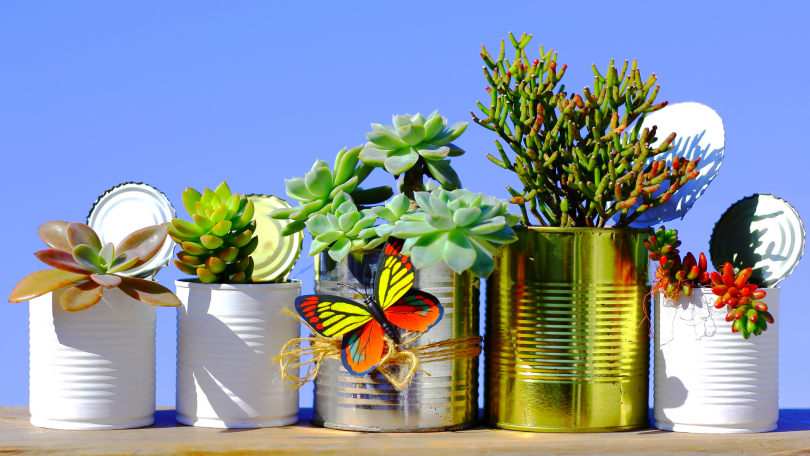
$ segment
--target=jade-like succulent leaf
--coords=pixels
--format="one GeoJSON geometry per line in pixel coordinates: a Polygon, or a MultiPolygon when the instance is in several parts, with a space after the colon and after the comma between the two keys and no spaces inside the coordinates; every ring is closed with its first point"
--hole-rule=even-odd
{"type": "Polygon", "coordinates": [[[196,204],[200,200],[202,195],[196,190],[188,187],[182,192],[182,198],[184,206],[191,217],[192,216],[198,214],[196,204]]]}
{"type": "Polygon", "coordinates": [[[402,174],[414,166],[418,160],[419,154],[410,148],[403,148],[392,153],[384,162],[385,169],[390,173],[396,175],[402,174]]]}
{"type": "Polygon", "coordinates": [[[316,236],[327,232],[331,229],[331,225],[328,220],[327,216],[323,215],[317,215],[311,219],[306,222],[306,225],[309,230],[311,234],[316,235],[316,236]]]}
{"type": "Polygon", "coordinates": [[[76,262],[84,268],[96,273],[105,273],[107,268],[101,266],[101,262],[97,252],[98,250],[83,244],[78,244],[73,250],[73,257],[76,262]]]}
{"type": "Polygon", "coordinates": [[[67,231],[66,229],[68,243],[69,243],[72,249],[79,245],[86,245],[93,249],[95,253],[99,252],[102,246],[98,237],[94,231],[88,226],[84,224],[76,222],[68,223],[67,231]]]}
{"type": "Polygon", "coordinates": [[[443,188],[451,190],[461,188],[461,184],[457,174],[450,165],[448,160],[428,160],[426,163],[431,174],[431,176],[441,184],[443,188]]]}
{"type": "Polygon", "coordinates": [[[334,243],[328,252],[329,256],[336,261],[340,261],[346,257],[351,249],[351,243],[349,239],[345,237],[342,237],[334,243]]]}
{"type": "Polygon", "coordinates": [[[460,273],[470,268],[475,263],[476,253],[469,239],[465,236],[461,230],[456,229],[449,232],[449,236],[445,245],[443,258],[445,262],[455,272],[460,273]]]}
{"type": "Polygon", "coordinates": [[[355,211],[342,214],[339,218],[339,226],[342,232],[346,232],[352,229],[353,226],[362,218],[361,214],[355,211]]]}
{"type": "MultiPolygon", "coordinates": [[[[114,258],[114,254],[115,252],[113,244],[110,242],[103,246],[99,253],[99,256],[102,262],[102,265],[108,267],[112,262],[114,258]]],[[[167,233],[168,233],[168,228],[164,227],[167,233]]]]}
{"type": "Polygon", "coordinates": [[[73,251],[67,239],[67,228],[69,224],[68,222],[60,221],[49,221],[39,227],[38,232],[40,239],[48,246],[53,249],[59,250],[70,253],[73,251]]]}
{"type": "Polygon", "coordinates": [[[320,198],[328,196],[333,186],[333,176],[331,171],[327,166],[322,168],[317,168],[312,170],[305,175],[305,183],[307,188],[315,197],[320,198]]]}
{"type": "Polygon", "coordinates": [[[450,152],[450,148],[446,146],[435,146],[427,144],[419,145],[417,149],[416,148],[417,153],[427,160],[442,160],[446,158],[450,152]]]}
{"type": "Polygon", "coordinates": [[[225,205],[220,205],[211,215],[209,218],[212,222],[217,223],[225,219],[228,214],[228,207],[225,205]]]}
{"type": "Polygon", "coordinates": [[[100,285],[105,288],[114,288],[120,285],[121,281],[121,277],[111,274],[105,274],[101,275],[97,274],[92,274],[90,277],[92,281],[100,285]]]}
{"type": "Polygon", "coordinates": [[[290,197],[300,202],[309,202],[316,198],[307,188],[304,178],[293,178],[285,180],[286,190],[286,194],[290,197]]]}
{"type": "Polygon", "coordinates": [[[213,192],[219,196],[220,200],[224,202],[228,200],[232,195],[231,191],[226,181],[221,182],[213,192]]]}
{"type": "Polygon", "coordinates": [[[391,234],[393,236],[406,238],[422,236],[434,232],[436,229],[429,224],[421,222],[412,222],[404,221],[396,224],[394,229],[391,234]]]}
{"type": "Polygon", "coordinates": [[[344,233],[339,231],[328,231],[316,236],[314,240],[320,243],[324,243],[328,245],[334,242],[344,236],[344,233]]]}
{"type": "Polygon", "coordinates": [[[344,147],[343,153],[338,156],[335,161],[335,167],[333,180],[335,185],[339,185],[349,180],[353,175],[359,161],[360,148],[354,148],[347,152],[344,147]]]}
{"type": "Polygon", "coordinates": [[[477,207],[468,207],[464,208],[461,208],[454,212],[452,218],[455,225],[459,227],[466,227],[472,224],[477,221],[481,214],[481,209],[477,207]]]}
{"type": "Polygon", "coordinates": [[[194,224],[182,219],[176,218],[171,221],[173,226],[177,231],[183,235],[188,237],[195,238],[205,234],[206,230],[194,224]]]}
{"type": "Polygon", "coordinates": [[[88,281],[67,289],[60,297],[60,303],[64,310],[71,312],[77,312],[91,307],[100,301],[102,297],[103,289],[99,284],[93,281],[88,281]]]}
{"type": "Polygon", "coordinates": [[[223,220],[218,223],[213,227],[211,229],[211,233],[216,236],[223,236],[227,234],[231,230],[232,222],[228,220],[223,220]]]}
{"type": "Polygon", "coordinates": [[[345,182],[334,187],[330,193],[328,198],[335,198],[341,193],[346,193],[347,195],[352,192],[356,189],[359,181],[358,177],[354,176],[349,179],[345,182]]]}
{"type": "Polygon", "coordinates": [[[467,122],[457,122],[451,126],[446,130],[440,133],[430,140],[429,143],[435,145],[439,146],[447,144],[451,142],[460,137],[462,133],[466,130],[467,126],[467,122]]]}
{"type": "Polygon", "coordinates": [[[219,248],[224,243],[223,239],[215,236],[209,235],[204,235],[200,237],[201,244],[206,248],[212,250],[219,248]]]}
{"type": "Polygon", "coordinates": [[[8,301],[13,303],[17,303],[29,300],[68,285],[88,278],[89,274],[79,274],[58,269],[48,269],[31,273],[20,281],[11,292],[8,301]]]}
{"type": "MultiPolygon", "coordinates": [[[[442,130],[443,126],[443,118],[437,115],[425,121],[425,132],[424,141],[429,141],[433,138],[442,130]]],[[[433,113],[438,113],[438,110],[433,113]]]]}
{"type": "Polygon", "coordinates": [[[405,115],[394,115],[392,118],[393,128],[396,132],[402,127],[410,125],[411,121],[411,116],[407,114],[405,115]]]}
{"type": "Polygon", "coordinates": [[[438,233],[432,233],[418,239],[413,247],[410,248],[411,260],[416,268],[420,269],[434,265],[441,261],[443,257],[446,243],[450,234],[440,232],[438,233]]]}
{"type": "Polygon", "coordinates": [[[448,143],[442,147],[447,147],[449,150],[448,156],[453,157],[462,156],[465,152],[464,150],[451,143],[448,143]]]}
{"type": "Polygon", "coordinates": [[[122,272],[130,269],[134,267],[138,264],[140,264],[140,258],[138,255],[137,251],[129,250],[118,254],[113,261],[111,266],[107,272],[112,273],[122,272]]]}
{"type": "Polygon", "coordinates": [[[134,267],[140,266],[150,260],[156,255],[163,245],[168,232],[168,228],[161,225],[156,225],[143,228],[134,232],[129,235],[116,247],[115,251],[120,252],[133,251],[135,256],[139,257],[139,260],[134,267]]]}
{"type": "Polygon", "coordinates": [[[80,264],[75,260],[72,254],[59,250],[49,249],[36,252],[35,256],[46,264],[61,270],[73,273],[86,275],[91,274],[91,271],[80,264]]]}
{"type": "Polygon", "coordinates": [[[122,277],[122,283],[118,286],[122,291],[134,299],[150,305],[166,307],[177,307],[183,305],[176,296],[168,289],[152,281],[126,277],[122,277]]]}
{"type": "Polygon", "coordinates": [[[425,128],[423,125],[415,124],[404,126],[398,128],[398,133],[402,141],[406,143],[411,146],[414,146],[420,143],[424,139],[425,135],[425,128]]]}
{"type": "Polygon", "coordinates": [[[482,244],[478,243],[475,239],[471,239],[471,242],[476,252],[476,258],[474,263],[470,269],[473,274],[477,277],[487,277],[494,271],[494,260],[491,254],[487,250],[482,247],[482,244]]]}
{"type": "Polygon", "coordinates": [[[197,275],[201,282],[206,283],[213,283],[217,282],[220,278],[220,276],[210,271],[203,267],[198,267],[196,271],[197,275]]]}
{"type": "Polygon", "coordinates": [[[379,167],[383,167],[386,160],[390,151],[382,150],[377,148],[371,147],[366,147],[361,151],[359,158],[367,165],[379,167]]]}
{"type": "Polygon", "coordinates": [[[248,201],[244,209],[239,216],[240,217],[233,222],[232,230],[240,230],[247,226],[252,220],[255,212],[255,207],[253,201],[248,201]]]}
{"type": "Polygon", "coordinates": [[[366,134],[367,139],[372,143],[386,149],[397,149],[406,147],[409,145],[392,134],[381,131],[374,131],[366,134]]]}
{"type": "Polygon", "coordinates": [[[289,218],[298,209],[294,207],[289,208],[280,208],[275,210],[269,214],[268,214],[271,218],[279,220],[284,220],[289,218]]]}

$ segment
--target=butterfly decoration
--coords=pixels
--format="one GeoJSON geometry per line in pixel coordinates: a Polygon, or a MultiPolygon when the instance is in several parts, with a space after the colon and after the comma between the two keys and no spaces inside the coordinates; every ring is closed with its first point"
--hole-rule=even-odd
{"type": "Polygon", "coordinates": [[[364,305],[355,301],[332,295],[304,295],[295,299],[295,309],[309,325],[322,336],[329,338],[342,337],[341,360],[347,371],[356,376],[362,376],[374,370],[381,361],[385,345],[383,335],[387,335],[395,344],[400,344],[399,329],[418,332],[428,330],[441,320],[444,310],[435,296],[413,288],[415,270],[409,257],[400,253],[405,241],[390,237],[379,259],[372,297],[357,290],[364,298],[364,305]]]}

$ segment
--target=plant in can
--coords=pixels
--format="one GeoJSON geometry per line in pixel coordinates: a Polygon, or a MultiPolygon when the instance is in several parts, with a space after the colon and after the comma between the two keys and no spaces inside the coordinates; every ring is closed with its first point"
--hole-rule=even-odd
{"type": "Polygon", "coordinates": [[[710,282],[710,277],[707,271],[707,259],[703,253],[699,253],[699,260],[695,259],[694,255],[690,252],[682,259],[677,248],[682,243],[678,239],[677,230],[668,230],[662,226],[643,243],[650,252],[649,256],[652,261],[659,262],[656,271],[653,292],[661,292],[668,298],[674,300],[681,291],[686,296],[691,296],[693,287],[706,287],[710,282]]]}
{"type": "Polygon", "coordinates": [[[717,297],[715,307],[721,309],[727,306],[728,310],[726,321],[733,322],[732,331],[741,333],[747,340],[751,334],[757,336],[767,329],[767,323],[774,324],[774,318],[768,311],[768,306],[760,300],[766,296],[765,290],[759,289],[758,285],[748,283],[752,273],[752,268],[743,269],[736,274],[731,263],[725,263],[722,274],[713,271],[710,278],[713,285],[712,291],[717,297]]]}
{"type": "Polygon", "coordinates": [[[152,281],[125,276],[126,271],[137,267],[149,261],[162,247],[168,231],[167,227],[160,225],[143,228],[132,233],[115,246],[111,243],[103,245],[94,230],[85,224],[60,221],[51,221],[40,226],[38,231],[41,239],[49,248],[35,253],[39,260],[54,268],[35,272],[27,276],[16,285],[9,298],[9,302],[23,302],[68,285],[75,284],[61,295],[60,304],[66,311],[73,312],[84,310],[97,304],[102,298],[104,289],[118,288],[134,299],[150,305],[175,307],[181,305],[177,297],[164,287],[152,281]]]}
{"type": "Polygon", "coordinates": [[[584,87],[582,94],[567,94],[560,82],[568,66],[557,67],[557,53],[540,48],[540,59],[529,61],[525,49],[532,37],[524,33],[519,39],[509,33],[516,55],[511,62],[506,59],[503,39],[498,57],[494,59],[482,45],[481,56],[485,64],[483,71],[488,83],[489,106],[477,102],[485,118],[472,114],[474,122],[496,133],[516,156],[511,159],[500,142],[496,140],[499,157],[488,154],[488,158],[498,166],[516,173],[523,189],[506,188],[512,196],[510,202],[521,207],[523,225],[530,225],[529,211],[541,226],[586,227],[604,227],[610,219],[618,218],[615,227],[628,226],[647,210],[666,204],[677,190],[688,181],[697,177],[699,160],[673,159],[671,163],[654,158],[672,149],[675,133],[670,135],[655,148],[657,127],[643,128],[644,116],[666,106],[668,102],[655,103],[659,91],[654,74],[643,80],[635,59],[630,65],[626,60],[619,71],[612,60],[604,74],[593,65],[594,87],[584,87]]]}
{"type": "Polygon", "coordinates": [[[254,204],[243,194],[233,194],[224,180],[214,191],[207,188],[201,193],[189,187],[182,194],[183,203],[193,222],[177,218],[166,224],[170,235],[182,248],[173,263],[185,274],[198,276],[202,283],[233,283],[238,284],[251,282],[254,263],[250,255],[258,246],[258,237],[253,235],[256,229],[256,223],[253,219],[254,213],[254,204]]]}

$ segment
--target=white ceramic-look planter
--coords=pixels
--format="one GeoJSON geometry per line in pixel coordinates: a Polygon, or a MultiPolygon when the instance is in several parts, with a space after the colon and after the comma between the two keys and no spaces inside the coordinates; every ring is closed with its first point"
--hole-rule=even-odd
{"type": "Polygon", "coordinates": [[[691,297],[679,296],[675,303],[656,295],[655,339],[654,414],[656,428],[666,430],[697,433],[746,433],[771,431],[777,429],[778,411],[778,374],[779,288],[766,289],[767,295],[763,300],[776,321],[759,336],[752,335],[747,341],[741,334],[731,332],[731,323],[725,321],[726,309],[714,309],[715,296],[710,289],[695,289],[691,297]]]}
{"type": "Polygon", "coordinates": [[[73,313],[64,311],[59,302],[61,294],[68,288],[64,288],[30,300],[30,423],[39,427],[72,430],[97,430],[137,428],[154,423],[155,399],[155,333],[156,307],[136,301],[117,289],[105,290],[101,301],[91,308],[73,313]]]}
{"type": "Polygon", "coordinates": [[[177,421],[183,424],[206,427],[227,428],[256,428],[288,425],[297,422],[298,406],[298,391],[285,386],[282,380],[278,363],[273,361],[285,343],[300,334],[299,322],[281,312],[284,307],[294,310],[294,299],[300,294],[301,282],[230,285],[226,284],[206,284],[189,281],[176,281],[177,295],[184,306],[178,308],[177,331],[177,421]]]}

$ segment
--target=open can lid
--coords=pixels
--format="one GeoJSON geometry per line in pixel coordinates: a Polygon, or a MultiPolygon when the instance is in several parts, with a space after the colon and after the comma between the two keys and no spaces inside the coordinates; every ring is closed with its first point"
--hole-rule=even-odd
{"type": "Polygon", "coordinates": [[[286,220],[279,220],[271,218],[268,214],[278,209],[291,207],[287,202],[274,196],[252,194],[247,196],[249,200],[253,202],[255,209],[254,216],[257,226],[258,245],[256,249],[251,255],[254,261],[254,268],[252,276],[254,282],[267,282],[286,278],[293,268],[299,257],[302,248],[303,236],[301,231],[285,237],[280,234],[290,222],[286,220]]]}
{"type": "MultiPolygon", "coordinates": [[[[103,193],[94,204],[87,218],[87,223],[98,235],[103,245],[109,242],[117,245],[129,234],[139,229],[172,221],[175,216],[175,210],[166,196],[157,189],[147,184],[132,182],[128,182],[114,187],[103,193]]],[[[173,255],[175,243],[168,235],[159,252],[148,262],[136,268],[125,271],[121,275],[140,278],[146,278],[154,274],[161,268],[168,265],[173,255]]]]}
{"type": "Polygon", "coordinates": [[[751,282],[764,287],[773,287],[790,275],[798,264],[804,252],[805,232],[802,222],[796,210],[785,201],[772,195],[764,194],[754,194],[735,203],[727,209],[715,226],[710,239],[710,254],[713,265],[719,271],[726,262],[730,262],[736,271],[748,267],[752,268],[751,282]]]}

